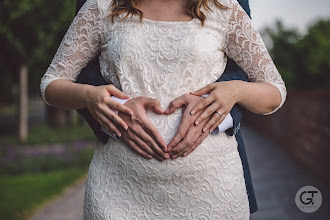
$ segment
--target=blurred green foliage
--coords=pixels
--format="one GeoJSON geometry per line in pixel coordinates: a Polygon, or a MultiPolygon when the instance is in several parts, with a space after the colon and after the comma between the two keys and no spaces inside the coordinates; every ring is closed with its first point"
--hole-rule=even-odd
{"type": "Polygon", "coordinates": [[[264,32],[268,35],[272,43],[270,53],[288,88],[301,89],[330,89],[330,33],[330,20],[320,20],[309,27],[306,34],[300,34],[297,30],[285,28],[283,24],[279,21],[276,23],[275,28],[266,28],[264,32]]]}
{"type": "Polygon", "coordinates": [[[57,195],[64,191],[65,188],[72,184],[80,178],[84,177],[87,173],[87,169],[75,169],[71,170],[54,171],[47,173],[42,173],[32,174],[28,173],[15,176],[11,175],[4,175],[0,176],[0,188],[5,190],[0,190],[0,213],[1,219],[12,220],[22,220],[26,219],[38,209],[41,205],[55,197],[57,195]]]}
{"type": "Polygon", "coordinates": [[[44,144],[45,146],[53,144],[57,144],[68,143],[73,142],[78,140],[83,141],[92,141],[97,140],[92,130],[86,123],[82,124],[77,124],[69,126],[58,128],[49,126],[45,123],[41,123],[32,126],[29,132],[29,136],[26,142],[22,143],[17,139],[17,135],[15,134],[3,136],[0,136],[0,143],[4,145],[6,144],[9,145],[40,145],[44,144]]]}
{"type": "Polygon", "coordinates": [[[39,90],[40,79],[46,70],[54,55],[58,46],[73,18],[75,7],[75,1],[69,0],[59,0],[55,1],[41,0],[2,0],[0,3],[0,45],[1,50],[0,57],[0,68],[2,79],[0,82],[0,102],[12,102],[15,98],[18,92],[18,72],[21,65],[24,64],[28,66],[29,70],[29,84],[30,92],[34,94],[40,93],[39,90]]]}

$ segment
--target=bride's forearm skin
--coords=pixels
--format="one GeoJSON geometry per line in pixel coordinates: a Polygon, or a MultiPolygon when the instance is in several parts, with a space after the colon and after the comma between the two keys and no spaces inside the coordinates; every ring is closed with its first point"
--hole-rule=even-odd
{"type": "Polygon", "coordinates": [[[237,97],[237,103],[246,109],[252,112],[259,114],[265,114],[271,112],[279,106],[281,102],[281,95],[278,89],[273,85],[269,83],[265,82],[252,82],[236,81],[238,90],[237,97]]]}
{"type": "Polygon", "coordinates": [[[89,91],[92,87],[91,85],[74,83],[66,80],[64,79],[57,79],[50,83],[47,87],[45,93],[45,97],[48,103],[57,107],[59,107],[65,109],[71,109],[69,110],[76,109],[85,108],[87,105],[89,95],[89,91]]]}

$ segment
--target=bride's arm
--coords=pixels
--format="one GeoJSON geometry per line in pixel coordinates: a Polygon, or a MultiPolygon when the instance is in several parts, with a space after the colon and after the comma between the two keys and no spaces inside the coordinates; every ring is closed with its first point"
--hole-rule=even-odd
{"type": "MultiPolygon", "coordinates": [[[[233,105],[236,103],[253,112],[260,114],[270,114],[278,110],[284,103],[286,96],[286,90],[285,85],[270,56],[257,30],[252,25],[251,20],[238,3],[235,0],[231,10],[231,15],[229,19],[228,26],[227,43],[225,49],[227,56],[234,60],[244,71],[247,75],[250,82],[235,81],[227,82],[222,82],[211,84],[194,93],[196,95],[201,95],[207,93],[211,93],[209,97],[204,99],[191,113],[198,112],[206,106],[209,106],[196,121],[202,121],[210,115],[217,111],[221,112],[224,115],[228,114],[233,105]],[[230,90],[230,96],[223,98],[222,93],[230,90]]],[[[208,125],[211,130],[216,126],[208,125]]]]}
{"type": "Polygon", "coordinates": [[[131,110],[124,106],[114,101],[110,97],[111,94],[115,95],[120,98],[129,98],[113,86],[108,85],[96,87],[90,85],[86,85],[74,83],[82,68],[86,66],[89,61],[99,53],[101,45],[101,35],[102,31],[101,18],[101,12],[96,1],[92,0],[88,0],[81,9],[74,19],[61,43],[57,52],[52,62],[41,80],[40,88],[42,95],[46,102],[50,105],[67,109],[74,109],[87,107],[102,126],[108,129],[120,133],[116,127],[111,123],[110,118],[122,126],[128,125],[109,108],[113,108],[126,113],[130,114],[131,110]]]}

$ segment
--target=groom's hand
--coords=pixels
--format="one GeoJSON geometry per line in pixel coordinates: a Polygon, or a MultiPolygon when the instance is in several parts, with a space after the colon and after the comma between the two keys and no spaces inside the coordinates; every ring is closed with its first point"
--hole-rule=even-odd
{"type": "Polygon", "coordinates": [[[169,155],[167,152],[167,145],[158,131],[155,127],[150,121],[146,114],[146,110],[149,109],[153,111],[158,114],[164,114],[164,112],[160,106],[160,104],[158,100],[146,97],[136,97],[138,98],[133,98],[127,101],[124,105],[133,111],[133,115],[131,116],[123,113],[119,113],[119,117],[128,125],[128,129],[126,130],[118,126],[118,128],[122,134],[122,140],[128,144],[133,150],[145,158],[148,159],[154,158],[160,161],[167,159],[169,159],[169,155]]]}
{"type": "Polygon", "coordinates": [[[186,94],[177,98],[171,102],[168,108],[165,112],[166,115],[171,115],[177,108],[182,108],[183,113],[181,121],[177,132],[172,141],[168,145],[168,151],[171,157],[171,159],[175,159],[181,156],[186,156],[196,149],[208,135],[210,133],[207,131],[202,131],[208,120],[203,120],[200,124],[196,125],[194,123],[197,118],[203,111],[200,112],[192,116],[190,113],[194,107],[205,98],[187,94],[186,94]]]}

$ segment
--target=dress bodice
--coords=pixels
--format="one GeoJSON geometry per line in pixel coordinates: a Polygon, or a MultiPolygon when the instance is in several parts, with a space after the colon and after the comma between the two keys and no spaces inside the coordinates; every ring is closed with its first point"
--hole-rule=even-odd
{"type": "Polygon", "coordinates": [[[212,11],[205,11],[207,18],[204,26],[195,18],[187,22],[176,22],[156,21],[145,19],[141,22],[139,16],[132,16],[122,20],[123,15],[115,18],[113,22],[108,16],[110,13],[108,0],[88,0],[81,9],[73,21],[60,46],[50,66],[41,81],[41,90],[44,98],[47,85],[53,81],[60,78],[75,81],[80,71],[95,56],[100,52],[100,66],[103,77],[132,97],[141,96],[147,96],[159,99],[164,107],[173,99],[183,94],[200,88],[217,80],[221,75],[225,68],[227,56],[233,59],[246,73],[250,81],[256,82],[265,81],[270,83],[278,88],[282,98],[282,102],[275,111],[285,102],[286,92],[284,83],[269,55],[265,46],[259,34],[253,26],[250,19],[236,0],[225,0],[219,1],[229,9],[220,9],[210,0],[209,5],[212,11]]]}

